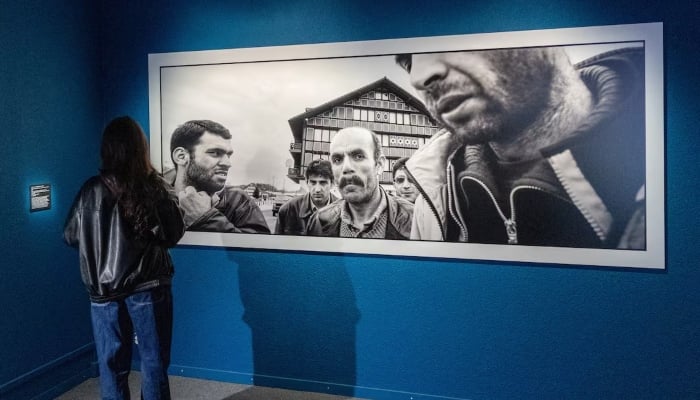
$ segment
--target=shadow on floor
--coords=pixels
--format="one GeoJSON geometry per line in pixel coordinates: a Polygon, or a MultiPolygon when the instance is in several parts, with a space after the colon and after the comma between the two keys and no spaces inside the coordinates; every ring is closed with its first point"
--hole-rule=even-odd
{"type": "MultiPolygon", "coordinates": [[[[306,392],[246,385],[183,377],[171,376],[170,381],[172,400],[362,400],[358,399],[320,393],[306,392]]],[[[90,378],[54,400],[91,400],[100,398],[99,389],[99,383],[97,378],[90,378]]],[[[129,377],[131,398],[140,399],[139,391],[141,378],[139,372],[133,370],[129,377]]]]}
{"type": "Polygon", "coordinates": [[[254,386],[225,398],[221,400],[225,400],[303,400],[360,400],[355,398],[318,393],[296,391],[281,389],[254,386]]]}

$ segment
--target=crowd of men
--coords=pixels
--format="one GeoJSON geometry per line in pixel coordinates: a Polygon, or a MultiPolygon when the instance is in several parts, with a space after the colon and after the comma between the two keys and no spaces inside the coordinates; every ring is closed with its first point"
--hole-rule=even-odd
{"type": "MultiPolygon", "coordinates": [[[[280,209],[274,230],[275,234],[444,241],[572,247],[645,249],[646,244],[644,138],[644,56],[642,48],[627,48],[605,53],[573,65],[562,47],[548,47],[397,55],[396,63],[406,71],[429,111],[443,128],[409,159],[399,159],[393,166],[394,194],[388,193],[378,182],[387,162],[378,136],[368,128],[354,127],[340,129],[330,142],[329,160],[314,160],[305,171],[308,192],[287,202],[280,209]]],[[[255,202],[241,190],[225,185],[233,150],[230,143],[231,133],[217,122],[201,120],[187,122],[174,131],[170,150],[176,171],[173,183],[190,230],[226,232],[267,233],[271,232],[255,202]]]]}

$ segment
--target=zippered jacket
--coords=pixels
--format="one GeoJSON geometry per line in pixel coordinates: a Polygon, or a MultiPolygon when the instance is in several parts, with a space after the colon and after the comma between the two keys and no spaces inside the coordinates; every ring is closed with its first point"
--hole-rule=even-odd
{"type": "Polygon", "coordinates": [[[92,302],[107,302],[126,297],[133,293],[148,290],[158,286],[171,284],[174,269],[168,248],[175,246],[185,232],[184,222],[174,193],[157,203],[155,213],[158,223],[150,229],[151,233],[146,237],[136,238],[120,213],[116,198],[109,189],[101,177],[95,175],[84,183],[74,201],[64,227],[64,239],[67,244],[78,248],[81,276],[92,302]]]}
{"type": "MultiPolygon", "coordinates": [[[[404,199],[389,195],[380,187],[382,194],[387,200],[387,223],[385,239],[409,239],[410,234],[413,208],[413,204],[404,199]]],[[[318,210],[312,215],[307,228],[307,235],[312,236],[320,236],[339,237],[340,235],[342,210],[346,207],[346,200],[340,199],[318,210]]]]}
{"type": "Polygon", "coordinates": [[[421,194],[415,204],[411,239],[422,240],[594,248],[625,248],[642,249],[646,248],[645,225],[645,156],[644,53],[642,48],[629,48],[604,53],[575,65],[581,77],[593,94],[594,106],[588,118],[570,138],[540,150],[543,159],[520,166],[499,164],[489,145],[461,146],[452,134],[444,131],[438,133],[407,162],[407,169],[415,181],[421,194]],[[500,170],[518,168],[523,172],[509,185],[510,193],[499,193],[499,180],[504,179],[500,170]]]}

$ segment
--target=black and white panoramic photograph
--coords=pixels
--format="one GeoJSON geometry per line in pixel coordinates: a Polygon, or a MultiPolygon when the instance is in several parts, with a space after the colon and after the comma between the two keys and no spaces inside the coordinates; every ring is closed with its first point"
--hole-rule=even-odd
{"type": "Polygon", "coordinates": [[[664,268],[663,76],[661,24],[639,24],[614,26],[277,47],[151,54],[149,60],[151,158],[178,194],[188,230],[181,244],[493,260],[664,268]]]}

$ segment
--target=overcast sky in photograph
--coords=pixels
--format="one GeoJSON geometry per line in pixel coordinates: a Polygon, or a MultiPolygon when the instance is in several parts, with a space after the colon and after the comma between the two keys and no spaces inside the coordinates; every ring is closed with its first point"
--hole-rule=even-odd
{"type": "MultiPolygon", "coordinates": [[[[395,65],[393,56],[337,59],[270,62],[165,68],[161,72],[162,92],[161,104],[163,137],[162,143],[169,144],[172,131],[185,121],[193,119],[209,119],[219,122],[231,131],[234,152],[229,179],[230,184],[239,185],[253,182],[272,183],[274,178],[275,186],[281,189],[287,172],[285,161],[290,159],[289,146],[294,140],[288,122],[290,118],[380,79],[385,76],[407,90],[415,94],[408,81],[408,74],[395,65]]],[[[172,167],[168,146],[164,146],[163,161],[166,169],[172,167]]],[[[290,180],[285,178],[284,189],[294,190],[297,186],[290,180]]]]}

